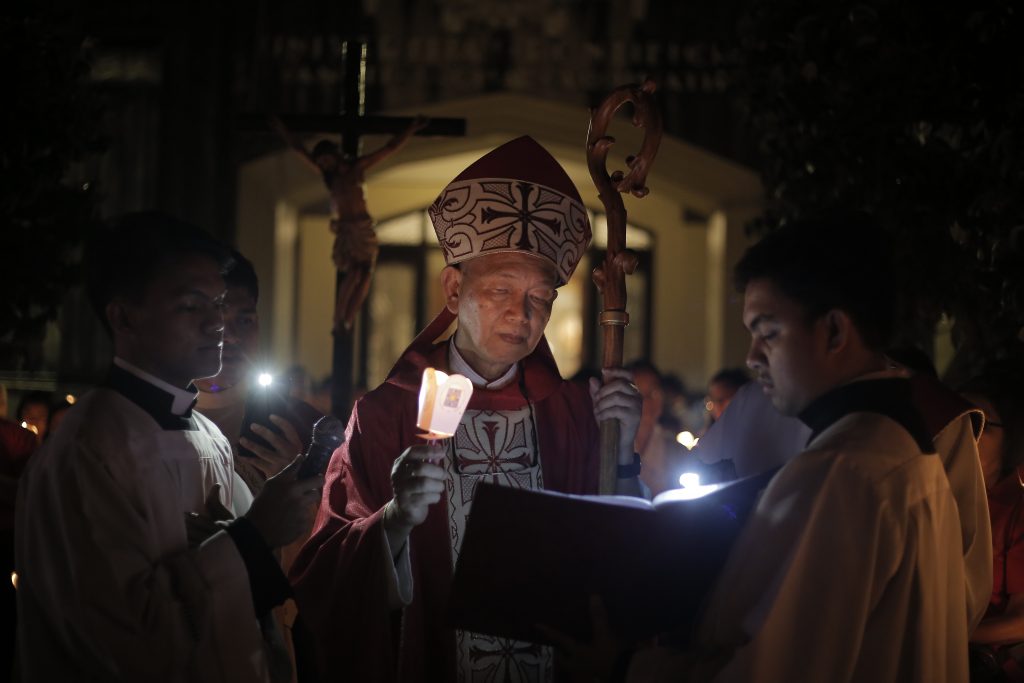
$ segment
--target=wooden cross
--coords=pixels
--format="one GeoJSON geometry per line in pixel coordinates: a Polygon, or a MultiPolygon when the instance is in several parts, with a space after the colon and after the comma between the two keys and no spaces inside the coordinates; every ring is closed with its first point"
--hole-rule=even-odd
{"type": "MultiPolygon", "coordinates": [[[[416,119],[408,117],[369,116],[365,114],[365,79],[367,55],[367,41],[360,29],[363,23],[360,1],[349,2],[348,35],[342,46],[343,64],[343,90],[340,115],[286,115],[278,118],[289,131],[307,133],[333,131],[341,134],[340,148],[344,156],[354,159],[360,157],[362,136],[376,134],[398,134],[409,129],[416,119]]],[[[348,329],[337,323],[333,331],[332,385],[332,413],[345,421],[351,408],[354,379],[354,327],[348,329]]],[[[419,136],[464,136],[466,128],[465,118],[431,118],[425,126],[414,133],[419,136]]],[[[339,270],[336,280],[336,299],[342,290],[343,274],[339,270]]]]}

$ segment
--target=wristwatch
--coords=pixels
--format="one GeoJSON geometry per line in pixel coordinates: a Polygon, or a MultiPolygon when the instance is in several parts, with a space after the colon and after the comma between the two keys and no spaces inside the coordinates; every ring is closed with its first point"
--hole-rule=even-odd
{"type": "Polygon", "coordinates": [[[641,471],[641,459],[639,454],[634,452],[633,460],[631,464],[625,465],[619,464],[617,467],[617,479],[627,479],[637,477],[641,471]]]}

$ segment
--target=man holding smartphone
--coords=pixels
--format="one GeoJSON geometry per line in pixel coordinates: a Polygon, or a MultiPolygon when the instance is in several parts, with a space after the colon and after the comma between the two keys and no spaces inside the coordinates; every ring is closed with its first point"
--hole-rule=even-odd
{"type": "MultiPolygon", "coordinates": [[[[224,324],[221,369],[216,375],[195,382],[198,391],[196,409],[215,424],[227,438],[232,451],[234,469],[253,495],[258,495],[268,479],[282,470],[300,453],[308,453],[313,425],[322,416],[314,407],[281,391],[275,382],[264,384],[257,381],[260,374],[260,321],[258,312],[259,282],[253,264],[239,252],[232,251],[230,265],[224,275],[226,290],[223,307],[224,324]]],[[[293,668],[294,656],[290,636],[298,613],[294,602],[288,601],[273,610],[279,633],[265,620],[263,624],[272,670],[293,668]]],[[[311,529],[311,524],[296,540],[280,549],[278,554],[283,571],[287,572],[311,529]]],[[[315,515],[319,500],[309,502],[315,515]]]]}
{"type": "Polygon", "coordinates": [[[258,619],[291,593],[272,550],[291,542],[309,526],[312,505],[322,486],[322,477],[297,479],[301,456],[270,480],[248,508],[238,502],[245,486],[233,475],[229,444],[215,425],[192,409],[197,395],[192,379],[214,375],[220,370],[223,324],[224,268],[229,258],[223,247],[199,229],[159,213],[130,214],[92,240],[87,258],[89,298],[112,336],[115,357],[106,383],[83,397],[29,465],[20,487],[16,529],[20,679],[26,681],[269,681],[258,619]],[[196,538],[187,519],[222,517],[226,512],[245,513],[196,538]]]}

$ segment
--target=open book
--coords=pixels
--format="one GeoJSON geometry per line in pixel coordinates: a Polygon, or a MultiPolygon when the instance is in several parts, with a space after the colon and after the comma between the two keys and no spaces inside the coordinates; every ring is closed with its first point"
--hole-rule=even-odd
{"type": "Polygon", "coordinates": [[[453,627],[544,644],[547,640],[535,627],[541,623],[581,639],[590,639],[589,595],[602,596],[614,631],[624,638],[645,638],[659,633],[684,631],[695,624],[705,599],[759,495],[775,471],[725,484],[703,487],[699,498],[687,489],[664,492],[652,502],[630,497],[578,496],[481,484],[477,490],[454,575],[448,615],[453,627]]]}

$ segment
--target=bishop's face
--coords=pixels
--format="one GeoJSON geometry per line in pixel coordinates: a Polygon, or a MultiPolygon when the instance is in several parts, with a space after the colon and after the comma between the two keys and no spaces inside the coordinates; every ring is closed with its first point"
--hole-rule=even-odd
{"type": "Polygon", "coordinates": [[[823,319],[808,321],[801,305],[785,295],[768,279],[758,279],[749,283],[745,289],[743,320],[751,335],[751,343],[747,357],[747,364],[754,372],[764,392],[770,396],[773,404],[784,415],[796,416],[815,399],[829,389],[826,356],[828,338],[823,319]]]}
{"type": "Polygon", "coordinates": [[[129,362],[175,386],[186,387],[192,380],[216,375],[220,371],[225,286],[218,263],[208,255],[194,254],[160,266],[140,298],[119,303],[120,311],[116,317],[111,317],[118,352],[129,362]]]}
{"type": "Polygon", "coordinates": [[[455,340],[458,350],[473,369],[487,379],[496,379],[535,349],[551,316],[552,305],[557,295],[555,266],[539,258],[519,253],[501,253],[478,257],[462,264],[460,269],[448,268],[443,275],[447,308],[458,315],[458,329],[455,340]]]}

